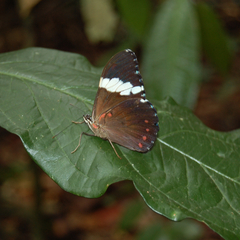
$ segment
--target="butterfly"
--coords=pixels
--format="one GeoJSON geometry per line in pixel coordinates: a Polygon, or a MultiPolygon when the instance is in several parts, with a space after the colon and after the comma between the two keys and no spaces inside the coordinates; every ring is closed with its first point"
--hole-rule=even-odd
{"type": "Polygon", "coordinates": [[[134,52],[129,48],[114,55],[108,62],[104,68],[101,76],[98,89],[94,103],[92,115],[83,115],[83,122],[72,122],[77,124],[86,123],[94,134],[90,134],[82,132],[79,139],[79,143],[75,150],[71,152],[74,153],[80,146],[82,134],[99,137],[103,139],[108,140],[116,154],[120,158],[113,144],[113,142],[131,150],[142,152],[147,152],[152,148],[156,139],[159,128],[157,113],[153,106],[146,98],[142,77],[140,73],[137,58],[134,52]]]}

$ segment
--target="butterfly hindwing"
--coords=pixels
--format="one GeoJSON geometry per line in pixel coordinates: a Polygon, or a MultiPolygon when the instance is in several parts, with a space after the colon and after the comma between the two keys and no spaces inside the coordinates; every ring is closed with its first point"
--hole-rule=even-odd
{"type": "Polygon", "coordinates": [[[145,152],[149,150],[153,145],[156,139],[159,128],[158,125],[158,118],[155,110],[152,106],[150,102],[139,99],[131,99],[126,101],[125,101],[115,107],[108,112],[103,114],[97,123],[101,126],[102,130],[108,137],[111,141],[130,149],[141,152],[145,152]]]}

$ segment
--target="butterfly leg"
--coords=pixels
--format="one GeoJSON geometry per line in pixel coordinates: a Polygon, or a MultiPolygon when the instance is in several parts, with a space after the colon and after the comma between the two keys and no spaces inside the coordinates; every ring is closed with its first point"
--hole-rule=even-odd
{"type": "MultiPolygon", "coordinates": [[[[81,139],[83,132],[82,132],[79,139],[79,143],[75,149],[75,150],[74,149],[71,153],[72,155],[75,151],[76,152],[76,150],[80,147],[81,139]]],[[[85,123],[83,122],[85,121],[80,122],[72,121],[72,123],[79,124],[85,123]]]]}
{"type": "Polygon", "coordinates": [[[84,121],[80,122],[72,121],[72,123],[79,124],[80,124],[84,123],[84,121]]]}
{"type": "Polygon", "coordinates": [[[80,147],[82,135],[84,134],[88,136],[94,136],[96,135],[85,133],[86,132],[82,132],[80,135],[79,142],[76,148],[75,147],[75,151],[74,149],[71,153],[72,154],[77,151],[78,148],[80,147]]]}
{"type": "Polygon", "coordinates": [[[118,154],[113,144],[109,138],[108,140],[112,147],[115,153],[118,157],[120,160],[121,158],[118,154]]]}

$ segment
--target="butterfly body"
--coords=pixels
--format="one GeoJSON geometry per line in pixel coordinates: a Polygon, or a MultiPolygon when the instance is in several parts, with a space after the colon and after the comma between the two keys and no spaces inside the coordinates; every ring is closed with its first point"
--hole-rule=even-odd
{"type": "Polygon", "coordinates": [[[153,106],[145,97],[145,92],[142,78],[139,71],[137,59],[135,53],[128,49],[118,53],[112,57],[106,65],[103,71],[100,79],[98,91],[95,100],[93,108],[92,115],[87,115],[83,116],[84,120],[95,135],[101,138],[106,139],[110,142],[116,153],[118,155],[112,143],[113,142],[132,150],[140,152],[146,152],[150,150],[154,144],[159,130],[157,113],[153,106]]]}
{"type": "Polygon", "coordinates": [[[84,115],[83,117],[85,122],[87,123],[90,129],[91,129],[95,136],[99,137],[103,139],[108,139],[108,137],[107,133],[104,129],[104,128],[99,122],[93,121],[91,116],[89,115],[84,115]]]}

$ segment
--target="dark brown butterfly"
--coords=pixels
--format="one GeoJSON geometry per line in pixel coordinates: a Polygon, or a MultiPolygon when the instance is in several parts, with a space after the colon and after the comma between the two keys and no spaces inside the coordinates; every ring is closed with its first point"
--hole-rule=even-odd
{"type": "Polygon", "coordinates": [[[100,79],[98,91],[95,100],[92,113],[92,116],[88,115],[83,116],[84,121],[82,122],[73,122],[76,123],[81,123],[86,122],[94,134],[95,135],[89,134],[83,132],[80,136],[79,143],[76,149],[72,153],[76,151],[80,145],[82,134],[100,137],[109,141],[117,156],[120,157],[114,147],[113,142],[132,150],[140,152],[146,152],[150,150],[154,144],[159,130],[157,113],[153,106],[145,97],[145,92],[142,78],[139,71],[138,62],[135,53],[129,49],[127,49],[118,53],[111,58],[104,68],[100,79]]]}

